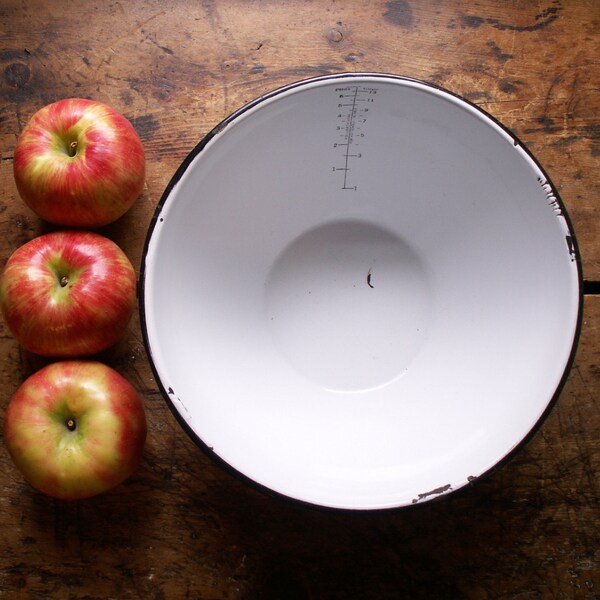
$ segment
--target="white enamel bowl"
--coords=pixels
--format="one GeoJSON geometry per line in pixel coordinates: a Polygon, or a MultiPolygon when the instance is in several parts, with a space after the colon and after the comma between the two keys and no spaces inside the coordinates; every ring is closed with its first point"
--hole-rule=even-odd
{"type": "Polygon", "coordinates": [[[378,509],[423,503],[465,486],[501,463],[535,430],[558,395],[574,354],[581,316],[581,276],[576,244],[563,204],[545,173],[521,143],[487,114],[444,90],[410,79],[374,74],[321,77],[289,86],[253,101],[220,124],[199,144],[176,173],[159,204],[147,238],[141,278],[142,323],[147,349],[158,383],[179,421],[197,443],[242,477],[264,489],[310,504],[345,509],[378,509]]]}

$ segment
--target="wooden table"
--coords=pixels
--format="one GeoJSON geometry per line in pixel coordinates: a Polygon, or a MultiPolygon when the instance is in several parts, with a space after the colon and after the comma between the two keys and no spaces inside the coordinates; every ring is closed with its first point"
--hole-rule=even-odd
{"type": "MultiPolygon", "coordinates": [[[[119,243],[139,267],[146,230],[160,195],[183,158],[220,120],[247,101],[278,86],[316,75],[344,71],[375,71],[397,73],[439,84],[483,107],[515,132],[545,166],[569,211],[580,247],[586,286],[583,327],[576,360],[558,402],[541,429],[513,460],[484,480],[441,501],[406,510],[365,514],[323,512],[271,497],[242,483],[206,457],[187,437],[168,410],[149,369],[137,318],[121,344],[102,357],[130,380],[143,397],[150,425],[143,464],[129,481],[106,495],[75,503],[56,501],[30,490],[14,468],[4,448],[0,450],[0,598],[237,599],[491,599],[600,598],[599,468],[600,464],[599,368],[600,192],[600,4],[594,0],[482,0],[474,3],[457,0],[310,0],[145,0],[112,1],[4,0],[0,4],[0,260],[47,228],[18,198],[12,174],[12,155],[17,135],[29,117],[46,103],[68,96],[92,97],[112,105],[134,122],[147,150],[147,187],[129,214],[101,231],[119,243]]],[[[2,323],[0,327],[0,399],[2,412],[21,381],[44,363],[23,351],[2,323]]]]}

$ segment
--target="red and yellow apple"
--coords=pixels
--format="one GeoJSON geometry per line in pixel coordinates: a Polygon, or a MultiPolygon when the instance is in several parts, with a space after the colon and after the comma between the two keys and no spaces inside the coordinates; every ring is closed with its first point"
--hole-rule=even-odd
{"type": "Polygon", "coordinates": [[[100,102],[85,99],[69,98],[47,105],[33,115],[19,136],[14,153],[13,169],[18,191],[25,202],[38,216],[56,225],[84,228],[96,228],[115,221],[130,208],[143,189],[145,174],[145,158],[142,143],[132,124],[116,110],[100,102]]]}
{"type": "Polygon", "coordinates": [[[114,369],[95,361],[70,360],[52,363],[33,374],[23,382],[10,401],[5,413],[3,428],[5,444],[16,466],[33,487],[53,497],[72,500],[93,496],[113,488],[131,476],[140,464],[147,432],[146,416],[142,402],[134,387],[114,369]]]}
{"type": "Polygon", "coordinates": [[[136,276],[133,266],[123,251],[111,240],[95,232],[68,230],[45,234],[35,238],[18,248],[8,260],[0,278],[0,306],[6,323],[17,340],[30,352],[49,357],[77,357],[95,354],[113,346],[124,334],[136,305],[136,276]]]}

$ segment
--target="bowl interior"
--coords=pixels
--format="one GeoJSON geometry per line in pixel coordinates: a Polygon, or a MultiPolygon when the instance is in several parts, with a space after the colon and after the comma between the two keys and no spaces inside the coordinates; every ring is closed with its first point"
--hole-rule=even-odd
{"type": "Polygon", "coordinates": [[[580,310],[580,274],[572,234],[558,196],[538,164],[512,135],[481,111],[447,92],[413,80],[377,75],[325,77],[279,90],[248,105],[218,127],[193,152],[165,192],[148,237],[143,267],[143,326],[149,354],[162,389],[188,432],[234,469],[267,489],[313,504],[352,510],[411,505],[459,488],[488,471],[511,452],[540,421],[559,388],[573,352],[580,310]]]}

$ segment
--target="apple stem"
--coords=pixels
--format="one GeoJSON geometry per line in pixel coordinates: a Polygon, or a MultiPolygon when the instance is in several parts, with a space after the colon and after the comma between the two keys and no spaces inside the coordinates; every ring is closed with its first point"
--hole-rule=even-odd
{"type": "Polygon", "coordinates": [[[69,280],[67,276],[62,276],[60,279],[60,283],[61,287],[65,287],[68,284],[69,280]]]}
{"type": "Polygon", "coordinates": [[[70,418],[69,418],[66,423],[67,428],[71,431],[74,431],[76,428],[76,424],[74,419],[70,418]]]}
{"type": "Polygon", "coordinates": [[[77,152],[77,148],[78,142],[75,140],[71,142],[69,146],[69,156],[73,157],[75,156],[77,152]]]}

